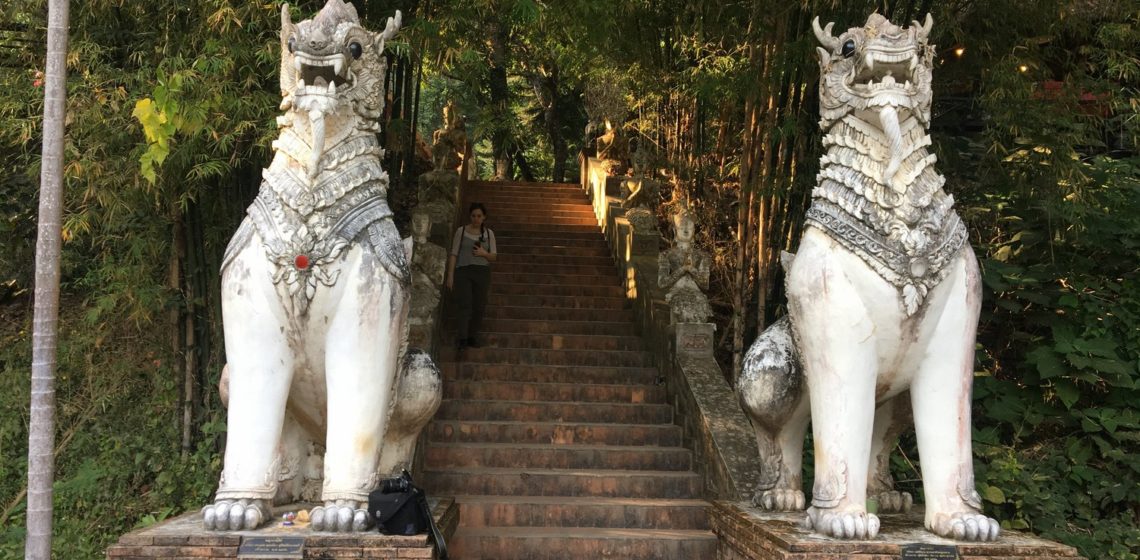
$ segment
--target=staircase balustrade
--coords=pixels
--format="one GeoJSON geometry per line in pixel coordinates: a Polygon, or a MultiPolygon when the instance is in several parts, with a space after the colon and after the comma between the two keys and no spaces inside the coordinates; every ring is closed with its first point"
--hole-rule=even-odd
{"type": "Polygon", "coordinates": [[[705,494],[710,498],[734,501],[750,501],[759,481],[758,449],[753,431],[719,365],[713,356],[712,326],[704,323],[671,324],[669,306],[657,284],[660,233],[655,228],[651,231],[638,231],[626,217],[616,184],[625,177],[610,176],[611,162],[593,157],[580,156],[582,187],[590,198],[600,225],[613,252],[626,296],[632,301],[641,333],[652,353],[684,431],[686,446],[695,453],[694,466],[704,478],[705,494]]]}

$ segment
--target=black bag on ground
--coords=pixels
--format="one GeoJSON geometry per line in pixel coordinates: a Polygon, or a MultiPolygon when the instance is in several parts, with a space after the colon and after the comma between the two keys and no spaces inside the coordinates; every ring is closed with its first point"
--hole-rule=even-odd
{"type": "Polygon", "coordinates": [[[428,528],[428,522],[427,517],[419,506],[415,491],[408,491],[385,493],[378,491],[372,492],[369,496],[369,511],[374,517],[381,533],[396,535],[413,535],[425,532],[428,528]]]}
{"type": "Polygon", "coordinates": [[[373,516],[379,531],[384,534],[395,535],[414,535],[423,533],[429,530],[439,552],[439,559],[444,560],[448,558],[444,538],[436,526],[423,490],[415,486],[409,473],[405,470],[399,477],[382,480],[378,489],[369,494],[369,513],[373,516]]]}

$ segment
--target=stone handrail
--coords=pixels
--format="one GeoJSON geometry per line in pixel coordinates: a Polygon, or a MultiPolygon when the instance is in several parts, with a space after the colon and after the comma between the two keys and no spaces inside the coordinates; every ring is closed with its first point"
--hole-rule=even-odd
{"type": "Polygon", "coordinates": [[[581,185],[590,198],[597,218],[617,263],[627,298],[631,300],[642,336],[653,353],[656,365],[664,378],[668,396],[683,428],[685,445],[693,451],[695,467],[703,476],[706,497],[737,501],[750,501],[759,481],[758,448],[751,426],[713,356],[713,325],[706,323],[670,324],[670,309],[657,283],[660,234],[655,227],[650,231],[637,231],[626,218],[619,193],[621,177],[610,177],[609,161],[581,155],[581,185]]]}

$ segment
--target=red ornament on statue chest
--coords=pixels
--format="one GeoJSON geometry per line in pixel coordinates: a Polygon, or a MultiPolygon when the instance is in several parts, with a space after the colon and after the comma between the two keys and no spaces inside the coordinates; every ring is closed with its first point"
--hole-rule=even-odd
{"type": "Polygon", "coordinates": [[[300,270],[307,270],[310,265],[310,260],[308,256],[303,254],[300,254],[295,257],[294,263],[296,268],[300,270]]]}

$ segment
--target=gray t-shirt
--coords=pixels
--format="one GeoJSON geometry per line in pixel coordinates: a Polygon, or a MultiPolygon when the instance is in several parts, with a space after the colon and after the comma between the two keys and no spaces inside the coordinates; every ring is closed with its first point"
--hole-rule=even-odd
{"type": "Polygon", "coordinates": [[[472,265],[485,266],[491,265],[487,259],[473,255],[473,250],[476,243],[481,242],[484,248],[491,253],[497,253],[494,232],[490,229],[484,227],[481,235],[472,235],[466,231],[466,226],[459,227],[454,236],[450,254],[457,257],[456,266],[459,267],[472,265]]]}

